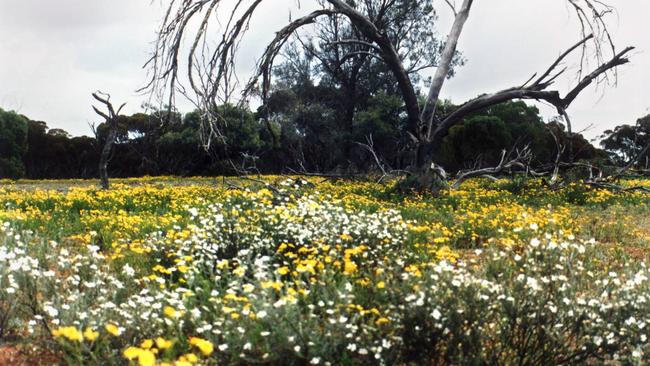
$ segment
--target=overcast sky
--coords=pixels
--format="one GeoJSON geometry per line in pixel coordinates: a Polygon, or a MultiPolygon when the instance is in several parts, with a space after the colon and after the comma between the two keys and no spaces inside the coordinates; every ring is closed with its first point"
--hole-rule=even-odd
{"type": "MultiPolygon", "coordinates": [[[[128,101],[126,113],[138,112],[147,98],[134,92],[147,80],[141,66],[146,60],[162,13],[160,1],[142,0],[0,0],[0,108],[17,111],[33,119],[46,121],[51,128],[63,128],[75,135],[90,134],[88,124],[98,120],[91,109],[90,93],[98,89],[112,93],[114,101],[128,101]]],[[[563,50],[578,40],[575,19],[567,8],[565,0],[477,0],[458,47],[469,61],[445,87],[442,96],[458,103],[476,95],[524,83],[534,72],[543,71],[563,50]]],[[[617,8],[618,14],[611,18],[611,28],[619,48],[629,45],[638,47],[632,56],[632,63],[621,68],[617,88],[590,88],[582,94],[569,111],[578,131],[592,124],[586,135],[592,137],[618,124],[629,123],[650,112],[650,38],[647,34],[647,19],[650,12],[650,0],[608,0],[617,8]]],[[[251,34],[240,58],[245,68],[253,65],[254,57],[277,28],[287,21],[289,14],[285,4],[292,5],[295,1],[267,0],[265,9],[253,21],[251,34]]],[[[440,6],[439,33],[446,33],[451,19],[448,11],[440,6]]],[[[573,79],[567,78],[558,83],[557,88],[567,89],[573,79]]],[[[547,119],[554,115],[551,108],[540,106],[547,119]]]]}

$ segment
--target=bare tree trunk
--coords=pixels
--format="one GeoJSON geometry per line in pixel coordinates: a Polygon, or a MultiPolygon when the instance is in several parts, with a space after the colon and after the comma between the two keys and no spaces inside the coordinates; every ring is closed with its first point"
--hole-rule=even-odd
{"type": "Polygon", "coordinates": [[[355,83],[344,83],[343,88],[346,94],[346,99],[344,102],[344,111],[345,125],[344,127],[348,133],[352,133],[353,129],[355,112],[357,103],[357,92],[355,83]]]}
{"type": "Polygon", "coordinates": [[[567,135],[568,139],[567,141],[568,157],[568,161],[569,163],[573,163],[575,159],[574,154],[573,140],[574,136],[573,133],[572,124],[568,114],[565,109],[561,109],[559,110],[562,116],[565,121],[567,128],[567,135]]]}
{"type": "Polygon", "coordinates": [[[468,19],[473,0],[464,0],[461,8],[459,12],[455,14],[455,19],[450,32],[447,38],[441,59],[431,84],[426,102],[420,117],[421,121],[427,124],[426,139],[430,138],[437,104],[439,96],[452,64],[453,58],[456,52],[459,39],[465,24],[468,19]]]}
{"type": "Polygon", "coordinates": [[[465,24],[469,16],[473,0],[464,0],[459,12],[454,9],[455,19],[450,32],[447,38],[440,62],[437,67],[425,104],[418,118],[418,129],[409,131],[417,138],[417,147],[414,166],[416,170],[415,185],[421,188],[428,188],[439,185],[435,183],[442,178],[438,175],[444,175],[442,168],[438,167],[441,174],[434,173],[436,170],[433,165],[433,159],[435,152],[436,144],[431,143],[432,134],[437,104],[440,96],[441,91],[450,69],[455,54],[457,50],[458,42],[465,24]]]}
{"type": "Polygon", "coordinates": [[[100,182],[101,188],[105,190],[109,189],[109,180],[107,168],[110,155],[112,147],[114,143],[117,133],[116,129],[112,125],[110,130],[101,152],[99,164],[99,168],[100,182]]]}
{"type": "MultiPolygon", "coordinates": [[[[104,105],[109,113],[105,113],[93,105],[93,110],[99,115],[103,117],[109,128],[109,131],[105,142],[102,148],[98,169],[99,169],[100,181],[101,188],[105,190],[109,188],[109,180],[107,168],[112,147],[117,137],[118,121],[119,114],[126,103],[123,103],[116,112],[110,100],[110,95],[100,92],[92,93],[93,98],[104,105]]],[[[100,139],[97,132],[95,129],[97,138],[100,139]]]]}

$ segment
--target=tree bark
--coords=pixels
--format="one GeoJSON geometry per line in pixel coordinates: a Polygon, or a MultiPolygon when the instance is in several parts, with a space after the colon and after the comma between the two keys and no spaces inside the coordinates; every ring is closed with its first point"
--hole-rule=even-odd
{"type": "MultiPolygon", "coordinates": [[[[455,12],[455,19],[450,32],[447,38],[443,52],[431,85],[429,91],[425,104],[418,116],[417,126],[409,124],[409,132],[417,141],[417,147],[414,164],[416,177],[414,184],[421,189],[427,189],[440,185],[438,181],[442,178],[433,169],[434,155],[439,144],[438,141],[432,143],[432,132],[434,128],[434,124],[436,109],[441,91],[452,64],[454,56],[457,50],[458,42],[465,24],[469,16],[473,0],[464,0],[459,12],[455,12]]],[[[444,170],[440,169],[444,174],[444,170]]]]}
{"type": "MultiPolygon", "coordinates": [[[[116,112],[110,100],[110,95],[98,91],[98,92],[92,94],[93,98],[104,105],[109,113],[105,113],[93,105],[93,110],[104,119],[109,128],[106,140],[102,148],[98,169],[100,177],[100,184],[102,189],[109,189],[109,181],[107,168],[111,150],[117,136],[118,122],[118,118],[121,111],[126,104],[127,103],[123,103],[116,112]]],[[[95,131],[97,136],[97,131],[95,131]]]]}
{"type": "Polygon", "coordinates": [[[437,104],[441,91],[450,69],[455,54],[457,49],[458,42],[465,24],[468,19],[473,0],[464,0],[460,11],[456,14],[455,19],[450,32],[446,41],[440,63],[438,66],[430,87],[427,99],[420,118],[427,125],[426,138],[430,138],[437,104]]]}
{"type": "Polygon", "coordinates": [[[101,152],[99,164],[99,168],[100,182],[101,188],[105,190],[109,189],[109,178],[107,168],[110,155],[112,147],[114,143],[117,133],[115,126],[111,126],[108,135],[101,152]]]}

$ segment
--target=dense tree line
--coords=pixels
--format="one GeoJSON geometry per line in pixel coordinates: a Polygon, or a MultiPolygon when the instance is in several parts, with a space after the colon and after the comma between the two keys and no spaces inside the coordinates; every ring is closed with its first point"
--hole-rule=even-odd
{"type": "Polygon", "coordinates": [[[4,177],[17,178],[25,175],[25,169],[23,159],[26,152],[28,131],[27,128],[27,119],[24,117],[12,112],[6,112],[0,109],[0,177],[4,177]]]}
{"type": "MultiPolygon", "coordinates": [[[[356,110],[350,128],[340,129],[341,116],[345,114],[345,106],[337,103],[337,88],[327,85],[309,83],[275,89],[267,103],[255,112],[243,107],[222,106],[224,121],[230,128],[206,150],[202,147],[199,114],[159,111],[119,117],[119,131],[109,166],[111,176],[176,175],[182,176],[235,174],[243,172],[279,173],[306,172],[366,173],[379,169],[368,148],[370,140],[382,164],[392,169],[403,169],[408,164],[398,147],[404,120],[403,105],[398,96],[382,93],[369,96],[361,109],[356,110]],[[269,118],[278,139],[274,144],[264,118],[269,118]]],[[[472,115],[451,129],[436,160],[453,170],[491,166],[497,163],[502,151],[530,145],[535,166],[549,165],[554,161],[558,150],[555,138],[559,137],[564,147],[568,138],[561,123],[544,123],[537,109],[522,102],[507,102],[472,115]]],[[[101,123],[95,129],[96,137],[73,137],[61,129],[49,128],[46,122],[32,120],[19,114],[0,110],[0,176],[6,178],[54,179],[59,178],[95,178],[98,174],[97,168],[100,150],[107,133],[107,126],[101,123]]],[[[642,118],[635,126],[623,125],[607,132],[602,144],[614,162],[623,164],[640,151],[648,138],[647,132],[649,117],[642,118]]],[[[596,148],[578,134],[573,136],[576,158],[582,160],[608,157],[606,152],[596,148]]],[[[449,110],[457,107],[447,102],[439,108],[449,110]]],[[[642,158],[639,163],[647,164],[647,158],[642,158]]]]}

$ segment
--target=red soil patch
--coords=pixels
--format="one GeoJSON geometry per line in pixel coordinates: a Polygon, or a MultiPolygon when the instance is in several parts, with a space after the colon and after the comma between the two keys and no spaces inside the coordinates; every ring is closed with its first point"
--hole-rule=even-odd
{"type": "Polygon", "coordinates": [[[50,353],[39,351],[41,352],[30,351],[14,345],[0,345],[0,366],[30,366],[61,365],[60,360],[54,355],[50,353]]]}
{"type": "Polygon", "coordinates": [[[13,346],[0,346],[0,366],[11,365],[25,365],[24,355],[21,355],[20,350],[13,346]]]}

